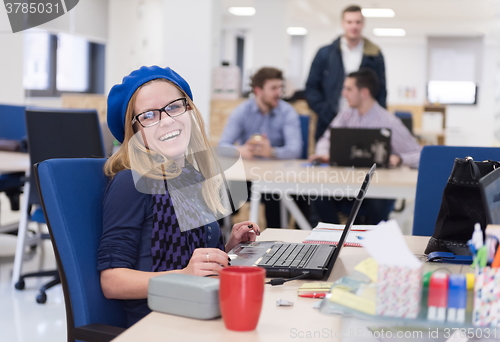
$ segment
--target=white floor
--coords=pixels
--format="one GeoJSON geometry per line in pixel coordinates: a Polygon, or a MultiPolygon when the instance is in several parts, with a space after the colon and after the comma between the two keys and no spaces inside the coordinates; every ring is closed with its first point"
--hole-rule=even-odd
{"type": "MultiPolygon", "coordinates": [[[[0,233],[0,342],[63,342],[67,340],[66,333],[66,324],[64,300],[61,285],[57,285],[47,291],[47,303],[38,305],[36,298],[39,287],[49,281],[51,278],[36,278],[26,279],[26,286],[24,290],[20,291],[11,286],[13,262],[16,240],[15,236],[0,233]]],[[[23,273],[39,270],[41,260],[43,269],[50,270],[55,268],[55,261],[50,241],[45,241],[45,257],[41,258],[39,248],[32,257],[23,264],[23,273]]],[[[0,224],[5,225],[19,220],[19,212],[11,212],[10,203],[3,193],[0,196],[0,224]]]]}

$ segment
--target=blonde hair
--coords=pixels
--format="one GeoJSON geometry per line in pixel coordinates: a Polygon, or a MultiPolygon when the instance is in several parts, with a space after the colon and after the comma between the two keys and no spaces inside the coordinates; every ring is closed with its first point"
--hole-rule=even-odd
{"type": "Polygon", "coordinates": [[[179,164],[158,152],[147,148],[134,130],[131,123],[133,116],[138,90],[150,83],[161,81],[171,84],[185,97],[190,108],[184,115],[190,115],[191,125],[191,136],[186,152],[187,161],[193,165],[206,179],[202,183],[202,195],[208,207],[215,213],[225,214],[227,210],[222,203],[222,189],[223,185],[220,166],[211,148],[207,137],[205,124],[199,111],[190,98],[182,89],[175,84],[165,79],[160,78],[145,83],[138,88],[130,99],[126,112],[124,130],[124,140],[119,150],[106,161],[104,171],[107,176],[112,178],[120,171],[132,169],[140,174],[156,179],[171,179],[181,175],[182,169],[179,164]]]}

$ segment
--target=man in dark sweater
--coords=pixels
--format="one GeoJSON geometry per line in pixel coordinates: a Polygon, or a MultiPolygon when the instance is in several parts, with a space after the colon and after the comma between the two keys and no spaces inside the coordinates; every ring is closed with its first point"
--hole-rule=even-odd
{"type": "Polygon", "coordinates": [[[345,34],[336,39],[332,44],[320,48],[313,61],[306,85],[306,98],[310,107],[318,116],[315,138],[316,141],[321,137],[338,112],[349,107],[341,97],[343,84],[346,75],[363,67],[369,68],[375,71],[379,80],[379,92],[376,100],[382,107],[386,108],[386,98],[387,92],[386,88],[385,67],[384,59],[380,48],[361,35],[364,24],[364,19],[359,6],[349,6],[342,13],[342,26],[345,34]]]}

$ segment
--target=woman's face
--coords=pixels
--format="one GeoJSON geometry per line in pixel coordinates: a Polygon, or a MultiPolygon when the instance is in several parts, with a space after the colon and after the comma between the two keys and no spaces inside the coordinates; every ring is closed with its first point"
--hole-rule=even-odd
{"type": "MultiPolygon", "coordinates": [[[[189,110],[182,114],[172,118],[162,111],[160,122],[153,126],[147,127],[142,127],[137,121],[135,124],[138,129],[136,134],[140,134],[141,129],[144,133],[145,145],[153,151],[158,152],[171,159],[178,160],[182,160],[190,140],[191,130],[191,114],[189,110]]],[[[148,84],[139,89],[134,108],[134,115],[146,112],[150,110],[163,108],[173,101],[184,97],[174,86],[167,82],[161,81],[157,81],[148,84]]]]}

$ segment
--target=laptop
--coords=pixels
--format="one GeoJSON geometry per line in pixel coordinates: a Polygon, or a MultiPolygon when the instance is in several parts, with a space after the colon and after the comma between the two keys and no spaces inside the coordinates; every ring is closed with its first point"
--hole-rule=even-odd
{"type": "Polygon", "coordinates": [[[337,166],[370,167],[374,162],[379,167],[388,167],[389,157],[391,153],[391,137],[392,133],[390,129],[386,128],[379,128],[375,129],[369,128],[331,128],[330,145],[330,165],[337,166]]]}
{"type": "Polygon", "coordinates": [[[479,186],[481,193],[484,207],[486,213],[487,223],[492,224],[500,224],[500,169],[496,169],[485,176],[479,180],[479,186]]]}
{"type": "Polygon", "coordinates": [[[260,242],[249,242],[239,244],[228,253],[231,259],[231,266],[259,266],[265,268],[267,277],[276,277],[289,278],[303,276],[300,278],[319,279],[328,279],[345,241],[348,235],[362,203],[374,172],[377,164],[373,164],[366,176],[356,198],[340,239],[337,245],[331,244],[289,243],[272,241],[260,242]]]}

